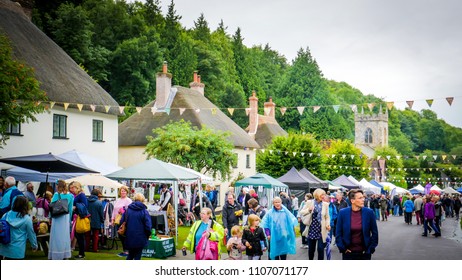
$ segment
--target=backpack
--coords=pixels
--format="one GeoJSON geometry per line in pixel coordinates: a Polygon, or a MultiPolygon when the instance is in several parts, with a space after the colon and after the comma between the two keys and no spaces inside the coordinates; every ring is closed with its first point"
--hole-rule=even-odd
{"type": "Polygon", "coordinates": [[[9,244],[11,240],[10,231],[10,227],[9,223],[5,220],[0,220],[0,243],[3,244],[9,244]]]}

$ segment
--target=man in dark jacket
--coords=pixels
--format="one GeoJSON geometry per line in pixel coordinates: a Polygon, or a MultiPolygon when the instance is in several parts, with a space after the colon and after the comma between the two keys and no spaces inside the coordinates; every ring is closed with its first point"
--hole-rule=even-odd
{"type": "Polygon", "coordinates": [[[89,251],[90,243],[91,238],[93,242],[93,252],[98,252],[98,244],[100,231],[103,225],[104,221],[103,208],[102,203],[99,199],[100,192],[97,188],[91,191],[91,195],[88,199],[88,211],[90,215],[90,224],[91,230],[90,234],[86,234],[86,251],[89,251]]]}
{"type": "Polygon", "coordinates": [[[242,207],[240,204],[235,201],[235,194],[233,193],[229,193],[227,199],[227,201],[223,207],[222,212],[222,220],[225,231],[228,240],[231,236],[231,228],[235,225],[239,225],[239,219],[241,219],[243,214],[242,207]]]}

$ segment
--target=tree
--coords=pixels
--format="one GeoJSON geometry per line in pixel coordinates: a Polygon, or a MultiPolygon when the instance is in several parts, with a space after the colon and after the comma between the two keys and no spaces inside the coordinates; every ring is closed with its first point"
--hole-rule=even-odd
{"type": "Polygon", "coordinates": [[[299,170],[303,168],[307,168],[315,175],[323,179],[325,178],[325,171],[323,166],[324,160],[320,155],[322,147],[312,134],[290,134],[286,136],[280,136],[274,137],[271,144],[262,152],[257,154],[256,164],[258,173],[259,172],[265,173],[277,178],[283,175],[293,167],[299,170]]]}
{"type": "Polygon", "coordinates": [[[356,148],[352,142],[348,140],[336,140],[331,142],[330,146],[327,150],[323,151],[327,158],[326,164],[328,168],[328,172],[329,174],[328,178],[332,180],[344,174],[353,176],[359,180],[363,178],[367,177],[368,170],[366,169],[367,163],[367,159],[361,155],[360,149],[356,148]]]}
{"type": "Polygon", "coordinates": [[[190,122],[181,121],[175,123],[171,123],[159,128],[153,130],[154,136],[146,136],[149,142],[145,148],[145,152],[149,158],[154,157],[161,160],[190,168],[200,172],[211,174],[215,179],[219,176],[224,179],[228,179],[232,172],[232,168],[237,162],[237,158],[233,151],[234,146],[227,138],[231,134],[228,132],[220,132],[204,127],[201,129],[192,126],[190,122]]]}
{"type": "Polygon", "coordinates": [[[39,83],[34,76],[34,70],[23,63],[12,58],[12,48],[9,39],[4,35],[0,33],[0,124],[0,147],[6,144],[6,142],[9,138],[10,126],[14,126],[29,120],[36,122],[37,120],[34,115],[44,112],[44,106],[38,106],[38,102],[47,101],[46,93],[39,88],[39,83]]]}

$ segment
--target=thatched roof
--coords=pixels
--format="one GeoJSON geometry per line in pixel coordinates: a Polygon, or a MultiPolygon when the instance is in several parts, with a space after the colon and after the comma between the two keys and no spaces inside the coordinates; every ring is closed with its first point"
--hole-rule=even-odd
{"type": "Polygon", "coordinates": [[[90,105],[96,105],[96,111],[105,112],[104,105],[109,106],[115,106],[110,109],[109,113],[114,114],[119,114],[118,103],[82,69],[55,43],[29,20],[18,5],[8,0],[0,0],[0,32],[5,34],[10,40],[12,44],[14,57],[31,67],[35,70],[35,75],[40,84],[41,89],[45,91],[50,101],[56,102],[56,106],[62,106],[62,103],[74,103],[69,106],[76,108],[75,104],[89,104],[83,107],[84,110],[91,110],[90,105]]]}
{"type": "Polygon", "coordinates": [[[119,125],[119,146],[144,146],[148,143],[146,137],[148,135],[153,135],[151,131],[155,128],[161,127],[171,122],[176,122],[183,119],[200,128],[204,125],[209,128],[220,131],[227,131],[231,132],[230,141],[237,147],[259,148],[259,145],[240,127],[198,91],[182,87],[177,86],[177,92],[171,106],[170,114],[163,112],[156,112],[153,116],[151,109],[155,102],[152,102],[143,108],[140,114],[136,113],[119,125]],[[181,115],[179,108],[187,109],[181,115]],[[212,108],[217,111],[215,115],[212,112],[212,108]],[[194,110],[200,108],[200,113],[194,110]]]}
{"type": "Polygon", "coordinates": [[[257,131],[255,135],[255,140],[262,148],[272,143],[272,138],[276,136],[284,136],[288,134],[277,122],[274,118],[267,116],[258,115],[258,124],[257,131]]]}

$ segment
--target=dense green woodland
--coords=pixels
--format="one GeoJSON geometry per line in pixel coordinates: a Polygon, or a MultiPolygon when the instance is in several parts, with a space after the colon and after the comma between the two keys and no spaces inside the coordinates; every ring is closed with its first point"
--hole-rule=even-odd
{"type": "MultiPolygon", "coordinates": [[[[295,59],[290,62],[282,55],[268,45],[246,46],[240,29],[228,30],[224,22],[213,28],[208,23],[204,14],[199,16],[190,30],[180,24],[181,15],[176,12],[174,2],[162,3],[158,0],[148,0],[143,3],[108,0],[36,0],[32,21],[58,44],[122,105],[126,106],[127,117],[135,111],[134,106],[144,106],[155,97],[155,74],[160,70],[163,60],[168,62],[169,72],[173,74],[173,84],[187,87],[192,80],[193,71],[197,69],[205,86],[205,95],[220,108],[248,108],[248,98],[254,89],[257,93],[261,113],[263,113],[263,104],[271,96],[276,104],[288,108],[283,116],[278,110],[276,117],[283,128],[290,132],[314,134],[316,139],[354,139],[354,115],[348,104],[358,104],[358,110],[370,111],[366,104],[375,103],[374,112],[386,107],[385,102],[371,94],[366,95],[345,82],[338,82],[325,78],[308,46],[301,46],[295,59]],[[322,105],[321,109],[314,113],[312,108],[307,107],[302,115],[294,108],[298,106],[309,106],[322,105]],[[168,12],[164,16],[161,11],[161,5],[168,5],[168,12]],[[337,113],[330,105],[342,104],[337,113]]],[[[391,109],[389,113],[389,143],[400,155],[413,155],[428,152],[432,154],[453,154],[462,156],[462,129],[453,127],[442,120],[431,110],[416,111],[391,109]]],[[[236,110],[231,117],[244,129],[249,121],[244,110],[236,110]]],[[[459,156],[457,163],[451,160],[450,164],[461,164],[459,156]]],[[[407,162],[416,165],[426,163],[407,162]]]]}

